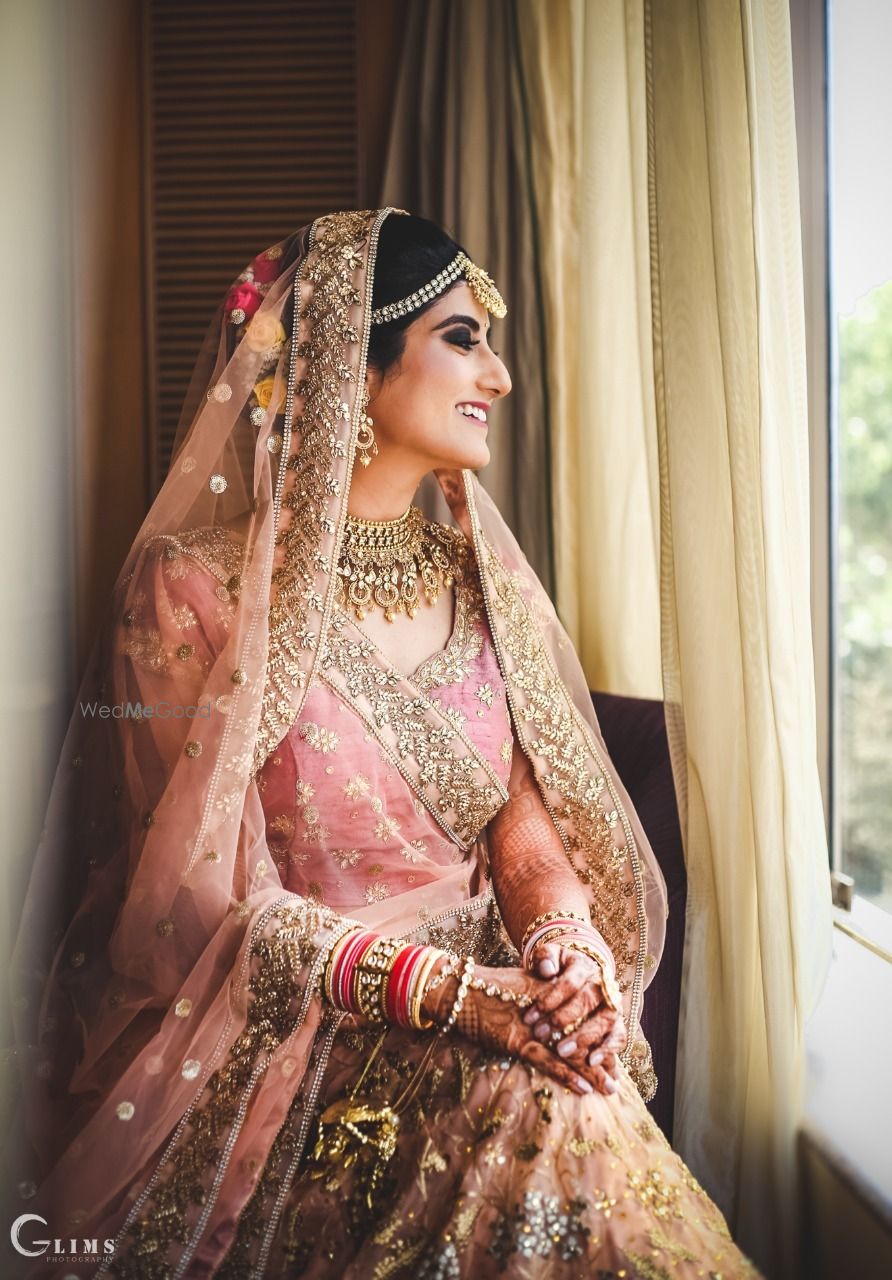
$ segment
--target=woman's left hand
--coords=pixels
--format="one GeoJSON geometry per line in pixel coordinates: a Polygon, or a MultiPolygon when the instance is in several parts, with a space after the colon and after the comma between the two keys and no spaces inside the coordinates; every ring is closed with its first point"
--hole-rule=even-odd
{"type": "Polygon", "coordinates": [[[598,965],[589,956],[554,943],[547,943],[533,951],[532,972],[548,981],[548,986],[524,1016],[524,1021],[532,1027],[533,1035],[571,1064],[584,1061],[591,1066],[601,1067],[606,1075],[615,1077],[618,1071],[617,1056],[625,1046],[627,1035],[622,1014],[605,1003],[598,965]]]}

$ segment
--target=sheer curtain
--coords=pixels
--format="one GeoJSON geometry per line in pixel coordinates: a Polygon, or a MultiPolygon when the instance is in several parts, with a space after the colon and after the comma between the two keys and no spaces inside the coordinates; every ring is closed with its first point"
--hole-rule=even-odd
{"type": "MultiPolygon", "coordinates": [[[[500,228],[494,268],[512,307],[507,330],[536,293],[540,328],[526,323],[511,354],[523,386],[532,365],[542,368],[550,506],[557,603],[595,688],[664,699],[689,880],[675,1123],[675,1145],[726,1212],[741,1243],[773,1277],[793,1275],[796,1233],[794,1139],[800,1111],[804,1022],[826,972],[831,932],[827,850],[818,778],[809,589],[809,490],[799,209],[788,0],[517,0],[511,3],[412,6],[403,77],[422,83],[394,116],[388,201],[440,191],[423,212],[456,212],[455,231],[479,244],[461,219],[479,197],[478,226],[500,228]],[[500,240],[516,231],[516,196],[530,183],[523,254],[500,240]],[[399,184],[404,147],[422,181],[399,184]]],[[[540,473],[522,471],[514,480],[518,501],[536,495],[540,473]]]]}
{"type": "Polygon", "coordinates": [[[493,462],[480,474],[547,589],[554,592],[553,486],[549,480],[552,464],[550,388],[542,361],[529,358],[549,341],[543,327],[539,237],[529,156],[530,108],[518,70],[517,18],[512,0],[498,0],[482,5],[476,0],[429,0],[409,5],[386,160],[378,204],[405,208],[441,223],[495,279],[509,307],[507,321],[495,323],[491,340],[510,368],[514,387],[508,401],[495,407],[490,441],[493,462]]]}
{"type": "Polygon", "coordinates": [[[541,238],[544,319],[550,342],[543,353],[552,408],[552,464],[557,606],[579,652],[592,689],[661,699],[659,568],[659,496],[651,328],[642,6],[563,0],[547,4],[521,0],[518,6],[522,74],[531,104],[531,157],[541,238]]]}
{"type": "Polygon", "coordinates": [[[808,445],[799,201],[787,0],[692,5],[686,0],[648,4],[646,27],[655,356],[662,495],[664,674],[672,717],[672,749],[683,805],[689,889],[677,1113],[683,1147],[733,1209],[739,1235],[781,1275],[791,1274],[789,1224],[795,1220],[793,1136],[801,1101],[804,1022],[826,973],[831,933],[827,850],[818,776],[810,608],[808,445]]]}

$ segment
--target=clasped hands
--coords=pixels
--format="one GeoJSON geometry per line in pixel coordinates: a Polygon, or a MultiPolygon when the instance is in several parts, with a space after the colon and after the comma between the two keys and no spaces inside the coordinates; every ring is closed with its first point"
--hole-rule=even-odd
{"type": "Polygon", "coordinates": [[[606,1002],[600,982],[601,972],[596,962],[589,956],[555,942],[544,942],[533,951],[530,963],[532,972],[547,983],[536,996],[535,1002],[523,1015],[523,1021],[535,1039],[576,1071],[577,1079],[572,1085],[580,1092],[591,1092],[592,1086],[609,1095],[618,1091],[618,1058],[628,1039],[623,1016],[606,1002]]]}
{"type": "MultiPolygon", "coordinates": [[[[495,988],[533,1002],[524,1008],[513,1000],[475,988],[468,991],[455,1029],[484,1046],[515,1055],[562,1084],[583,1095],[597,1090],[608,1096],[618,1091],[619,1056],[628,1036],[622,1015],[605,1003],[598,964],[588,956],[556,942],[543,942],[530,954],[530,972],[520,968],[477,968],[477,975],[495,988]]],[[[425,1011],[441,1026],[455,999],[457,979],[452,976],[436,988],[425,1001],[425,1011]]]]}

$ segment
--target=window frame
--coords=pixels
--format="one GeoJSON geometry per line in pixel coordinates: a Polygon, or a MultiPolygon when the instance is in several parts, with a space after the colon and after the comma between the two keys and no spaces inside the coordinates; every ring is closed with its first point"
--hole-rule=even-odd
{"type": "MultiPolygon", "coordinates": [[[[837,339],[832,317],[831,221],[832,217],[830,178],[832,154],[829,108],[833,84],[830,39],[831,0],[789,0],[799,176],[806,349],[810,475],[811,617],[814,653],[818,766],[832,872],[843,873],[840,807],[835,792],[840,770],[839,683],[836,677],[838,621],[834,607],[838,582],[838,519],[839,511],[837,390],[833,374],[837,364],[837,339]]],[[[858,895],[856,886],[851,910],[834,906],[835,925],[892,962],[892,913],[858,895]]]]}

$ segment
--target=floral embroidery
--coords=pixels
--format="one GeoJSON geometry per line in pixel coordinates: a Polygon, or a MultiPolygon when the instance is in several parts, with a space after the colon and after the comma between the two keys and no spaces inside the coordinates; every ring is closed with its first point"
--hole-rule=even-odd
{"type": "Polygon", "coordinates": [[[343,789],[344,793],[348,799],[353,800],[359,799],[367,794],[370,788],[370,784],[367,778],[361,774],[357,774],[348,780],[343,789]]]}
{"type": "Polygon", "coordinates": [[[173,607],[172,614],[173,620],[176,626],[183,630],[193,627],[197,624],[198,619],[195,613],[189,605],[184,605],[173,607]]]}
{"type": "Polygon", "coordinates": [[[500,1214],[493,1225],[493,1238],[488,1249],[504,1268],[512,1252],[529,1259],[535,1256],[547,1258],[554,1254],[562,1261],[569,1261],[582,1255],[589,1229],[581,1219],[586,1203],[578,1198],[564,1204],[557,1196],[548,1196],[538,1191],[526,1191],[522,1205],[517,1206],[511,1215],[500,1214]]]}
{"type": "Polygon", "coordinates": [[[377,839],[385,842],[400,830],[400,823],[396,819],[389,817],[384,817],[375,824],[374,833],[377,839]]]}
{"type": "Polygon", "coordinates": [[[424,855],[427,853],[427,845],[423,839],[413,839],[408,844],[403,846],[402,851],[404,858],[410,863],[415,864],[423,860],[424,855]]]}
{"type": "Polygon", "coordinates": [[[391,893],[390,889],[387,884],[381,881],[376,881],[365,888],[365,897],[368,904],[373,904],[389,897],[391,893]]]}
{"type": "Polygon", "coordinates": [[[298,733],[308,744],[314,750],[323,754],[336,751],[340,740],[339,735],[334,731],[323,727],[313,722],[306,722],[298,726],[298,733]]]}
{"type": "Polygon", "coordinates": [[[295,801],[298,806],[309,804],[315,795],[315,789],[312,784],[298,778],[295,785],[295,801]]]}
{"type": "Polygon", "coordinates": [[[130,637],[124,645],[124,652],[136,663],[160,674],[167,674],[168,669],[167,656],[160,631],[156,629],[142,630],[135,627],[130,633],[130,637]]]}
{"type": "Polygon", "coordinates": [[[658,1218],[682,1216],[679,1207],[681,1188],[677,1183],[667,1181],[659,1168],[652,1168],[643,1173],[639,1170],[628,1172],[628,1183],[630,1188],[644,1206],[650,1208],[658,1218]]]}
{"type": "Polygon", "coordinates": [[[341,870],[346,870],[356,865],[363,855],[361,851],[356,849],[339,848],[331,850],[331,856],[341,870]]]}
{"type": "Polygon", "coordinates": [[[494,700],[494,692],[490,683],[481,684],[476,690],[475,695],[487,708],[492,708],[494,700]]]}

